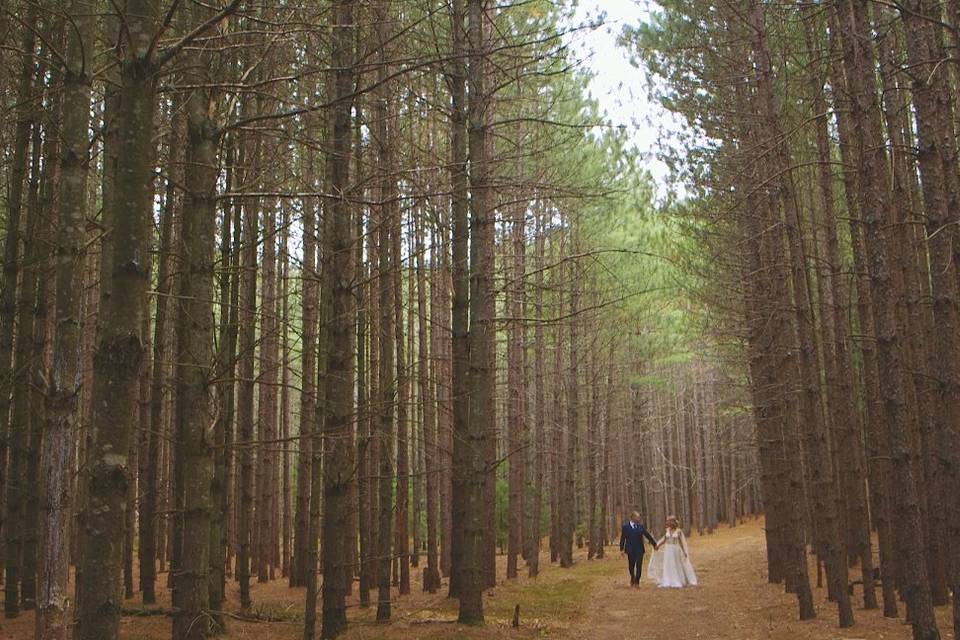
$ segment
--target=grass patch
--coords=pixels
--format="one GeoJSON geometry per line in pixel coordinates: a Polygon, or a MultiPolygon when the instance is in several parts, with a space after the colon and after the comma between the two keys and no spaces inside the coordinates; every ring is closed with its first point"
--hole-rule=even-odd
{"type": "Polygon", "coordinates": [[[611,560],[589,561],[579,558],[571,569],[561,569],[556,565],[548,565],[537,579],[529,579],[522,575],[519,580],[502,582],[484,594],[485,625],[478,627],[456,624],[458,605],[457,600],[438,597],[419,601],[399,600],[393,623],[384,626],[374,623],[375,606],[365,610],[354,610],[351,615],[351,626],[345,640],[484,640],[492,638],[515,640],[536,640],[559,633],[587,619],[595,585],[604,578],[625,574],[625,564],[611,560]],[[516,605],[520,605],[520,629],[510,628],[516,605]]]}
{"type": "Polygon", "coordinates": [[[582,620],[586,614],[586,604],[593,584],[597,578],[615,575],[621,567],[608,562],[580,561],[570,569],[554,569],[533,580],[526,580],[520,583],[503,585],[497,588],[492,598],[486,602],[488,618],[500,621],[512,621],[515,605],[520,605],[521,624],[532,624],[536,621],[549,622],[550,626],[565,626],[582,620]]]}

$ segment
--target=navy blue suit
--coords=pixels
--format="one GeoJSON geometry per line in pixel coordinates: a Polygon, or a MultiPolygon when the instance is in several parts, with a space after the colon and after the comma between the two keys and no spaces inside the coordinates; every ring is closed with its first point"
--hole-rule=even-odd
{"type": "Polygon", "coordinates": [[[627,522],[622,526],[620,544],[620,550],[626,553],[632,586],[640,583],[643,558],[645,550],[644,543],[644,537],[655,547],[657,542],[646,529],[643,523],[627,522]]]}

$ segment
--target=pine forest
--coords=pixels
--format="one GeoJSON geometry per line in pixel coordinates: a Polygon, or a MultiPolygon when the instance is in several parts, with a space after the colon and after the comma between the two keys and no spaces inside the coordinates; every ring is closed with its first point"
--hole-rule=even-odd
{"type": "Polygon", "coordinates": [[[0,22],[0,640],[624,638],[960,640],[960,0],[1,0],[0,22]]]}

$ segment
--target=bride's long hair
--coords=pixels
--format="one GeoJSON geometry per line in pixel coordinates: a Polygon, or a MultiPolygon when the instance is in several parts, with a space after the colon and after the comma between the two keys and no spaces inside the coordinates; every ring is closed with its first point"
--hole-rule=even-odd
{"type": "Polygon", "coordinates": [[[669,515],[666,520],[666,527],[668,530],[672,528],[673,529],[680,529],[680,522],[678,518],[674,515],[669,515]]]}

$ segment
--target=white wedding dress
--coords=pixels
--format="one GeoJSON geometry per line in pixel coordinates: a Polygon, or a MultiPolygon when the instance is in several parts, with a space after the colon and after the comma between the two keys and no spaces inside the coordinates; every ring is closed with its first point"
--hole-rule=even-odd
{"type": "Polygon", "coordinates": [[[696,573],[689,559],[688,550],[684,534],[678,529],[673,531],[668,531],[658,543],[659,549],[652,554],[648,568],[648,574],[660,587],[671,588],[680,588],[698,585],[696,573]]]}

